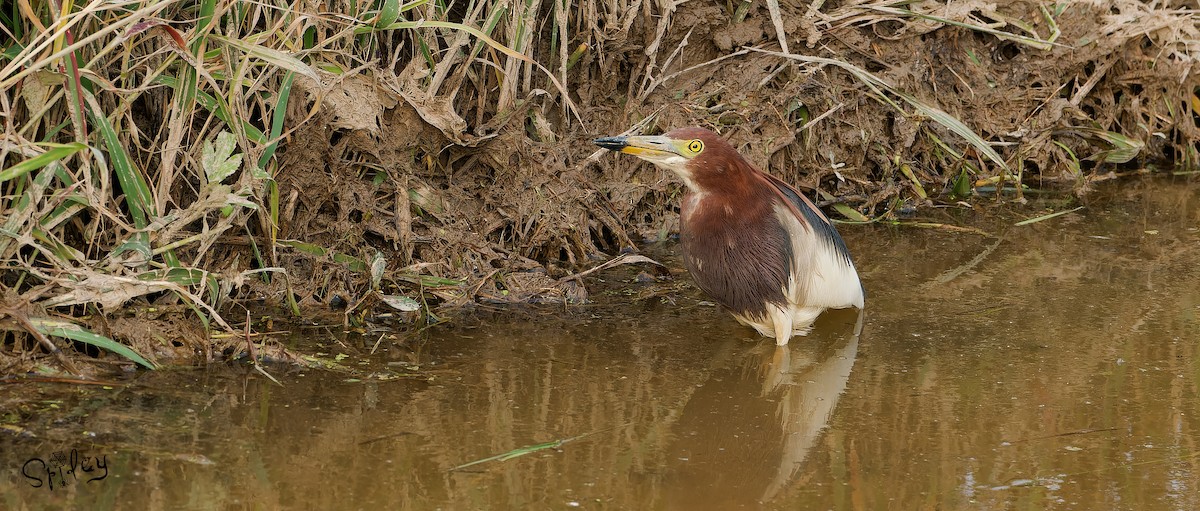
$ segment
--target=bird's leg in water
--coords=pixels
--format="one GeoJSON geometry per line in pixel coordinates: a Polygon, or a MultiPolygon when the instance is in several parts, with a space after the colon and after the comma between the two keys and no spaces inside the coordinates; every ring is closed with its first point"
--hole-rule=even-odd
{"type": "Polygon", "coordinates": [[[792,335],[793,327],[792,315],[781,307],[771,304],[768,308],[768,312],[772,319],[777,345],[782,346],[787,344],[792,335]]]}

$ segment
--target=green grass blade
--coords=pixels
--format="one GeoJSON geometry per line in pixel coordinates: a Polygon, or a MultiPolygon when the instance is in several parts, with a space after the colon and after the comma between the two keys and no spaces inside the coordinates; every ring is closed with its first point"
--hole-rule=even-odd
{"type": "Polygon", "coordinates": [[[197,20],[196,27],[197,32],[207,30],[213,19],[216,8],[216,0],[202,0],[200,7],[200,14],[197,20]]]}
{"type": "Polygon", "coordinates": [[[335,262],[346,265],[353,271],[364,272],[369,269],[367,264],[361,259],[341,253],[330,251],[317,245],[296,240],[279,240],[279,245],[290,247],[305,253],[321,257],[329,255],[335,262]]]}
{"type": "Polygon", "coordinates": [[[116,130],[89,92],[88,97],[88,102],[92,107],[88,111],[89,116],[100,131],[108,151],[109,159],[122,189],[126,196],[127,206],[137,228],[141,229],[146,227],[153,216],[153,204],[151,192],[144,177],[134,164],[119,137],[116,130]]]}
{"type": "Polygon", "coordinates": [[[59,160],[67,158],[88,147],[84,144],[77,142],[63,144],[45,143],[50,149],[39,155],[21,162],[0,172],[0,183],[23,176],[29,172],[39,169],[59,160]]]}
{"type": "MultiPolygon", "coordinates": [[[[488,17],[484,24],[483,33],[489,36],[495,29],[501,19],[507,14],[508,10],[507,5],[501,5],[496,7],[490,12],[488,17]]],[[[486,43],[482,39],[475,44],[467,60],[470,61],[475,59],[486,43]]]]}
{"type": "Polygon", "coordinates": [[[923,200],[928,198],[927,193],[920,181],[912,170],[911,166],[906,163],[899,164],[899,169],[904,176],[908,179],[913,186],[919,198],[923,200]]]}
{"type": "Polygon", "coordinates": [[[231,38],[215,34],[209,34],[211,38],[238,49],[252,56],[281,68],[289,70],[306,76],[320,83],[320,77],[312,67],[302,61],[283,52],[244,40],[231,38]]]}
{"type": "Polygon", "coordinates": [[[63,203],[55,208],[51,213],[40,219],[39,224],[43,229],[52,230],[73,217],[80,212],[88,208],[90,205],[86,196],[79,194],[71,194],[64,197],[63,203]]]}
{"type": "Polygon", "coordinates": [[[374,24],[377,26],[386,26],[394,22],[398,19],[401,12],[400,8],[400,0],[383,0],[383,4],[379,12],[378,17],[374,24]]]}
{"type": "Polygon", "coordinates": [[[11,208],[6,207],[9,199],[0,196],[0,210],[5,212],[4,218],[0,225],[0,231],[4,231],[4,235],[0,237],[0,259],[6,259],[12,256],[9,252],[10,243],[18,237],[16,233],[22,231],[22,227],[31,221],[35,215],[35,197],[52,184],[55,173],[49,169],[45,169],[38,172],[34,178],[28,181],[30,185],[29,189],[24,189],[25,180],[15,181],[16,187],[11,193],[19,197],[11,208]]]}
{"type": "Polygon", "coordinates": [[[426,4],[430,1],[428,0],[414,0],[404,4],[400,8],[400,12],[406,12],[426,4]]]}
{"type": "Polygon", "coordinates": [[[464,283],[460,280],[428,275],[424,275],[403,273],[394,276],[397,280],[407,282],[428,288],[446,286],[457,286],[464,283]]]}
{"type": "Polygon", "coordinates": [[[1099,138],[1112,145],[1113,149],[1099,154],[1105,162],[1120,164],[1129,162],[1137,156],[1145,147],[1145,143],[1139,140],[1131,138],[1115,132],[1097,129],[1088,130],[1099,138]]]}
{"type": "MultiPolygon", "coordinates": [[[[84,113],[85,109],[83,93],[84,89],[78,63],[78,51],[71,51],[65,59],[68,65],[68,72],[66,81],[67,87],[67,103],[71,119],[75,129],[75,137],[77,141],[87,140],[88,136],[84,113]]],[[[64,35],[63,44],[74,44],[74,35],[68,30],[64,35]]]]}
{"type": "Polygon", "coordinates": [[[858,211],[843,203],[835,203],[833,208],[848,219],[857,222],[869,222],[870,219],[858,211]]]}
{"type": "Polygon", "coordinates": [[[592,431],[571,437],[543,443],[535,444],[518,448],[510,451],[474,461],[451,468],[450,471],[455,471],[468,467],[492,461],[505,461],[543,450],[559,448],[565,444],[579,440],[594,434],[615,428],[608,428],[600,430],[592,431]]]}
{"type": "Polygon", "coordinates": [[[279,187],[276,181],[273,179],[267,182],[270,220],[271,224],[271,242],[273,246],[278,238],[280,211],[279,207],[280,203],[279,187]]]}
{"type": "Polygon", "coordinates": [[[1015,223],[1014,226],[1022,226],[1031,224],[1054,218],[1059,216],[1078,211],[1084,208],[1084,206],[1080,206],[1073,209],[1061,211],[1028,219],[1015,223]]]}
{"type": "Polygon", "coordinates": [[[328,252],[328,250],[315,244],[294,240],[280,240],[279,242],[281,245],[293,248],[307,254],[318,256],[325,256],[328,252]]]}
{"type": "Polygon", "coordinates": [[[153,370],[157,368],[131,348],[106,337],[87,330],[80,326],[67,321],[42,317],[32,317],[28,319],[32,326],[41,333],[48,336],[62,337],[94,346],[112,352],[147,368],[153,370]]]}
{"type": "Polygon", "coordinates": [[[170,268],[140,273],[136,276],[139,280],[150,281],[167,281],[181,286],[188,287],[197,286],[208,281],[208,285],[217,285],[215,277],[208,272],[204,270],[196,268],[180,268],[170,268]]]}
{"type": "Polygon", "coordinates": [[[269,138],[272,142],[266,147],[262,156],[258,162],[258,168],[266,170],[267,164],[273,156],[278,146],[278,139],[282,131],[288,103],[295,75],[288,72],[285,76],[278,92],[278,98],[272,112],[272,120],[269,138]]]}
{"type": "Polygon", "coordinates": [[[893,90],[893,92],[919,111],[924,115],[944,126],[965,140],[1004,170],[1008,171],[1009,167],[1001,156],[981,137],[957,118],[935,106],[924,103],[909,95],[893,90]]]}
{"type": "MultiPolygon", "coordinates": [[[[133,162],[117,134],[117,130],[104,114],[94,96],[85,90],[87,102],[91,107],[87,110],[90,117],[100,132],[107,148],[113,171],[117,174],[118,182],[126,197],[126,205],[137,229],[144,229],[157,215],[151,191],[142,173],[133,162]]],[[[163,261],[170,266],[179,266],[180,262],[172,250],[163,253],[163,261]]],[[[145,231],[133,234],[139,244],[149,245],[149,235],[145,231]]]]}
{"type": "Polygon", "coordinates": [[[532,445],[519,448],[503,453],[470,462],[454,467],[449,470],[454,471],[473,466],[493,461],[505,461],[542,450],[560,447],[565,442],[562,440],[555,441],[532,445]]]}
{"type": "Polygon", "coordinates": [[[509,56],[528,63],[535,63],[532,59],[525,55],[496,41],[479,29],[458,23],[439,21],[422,21],[404,21],[393,23],[381,28],[369,26],[361,26],[354,29],[355,34],[362,34],[377,30],[388,30],[415,29],[427,27],[434,28],[444,28],[454,30],[464,31],[484,42],[493,48],[509,56]]]}
{"type": "MultiPolygon", "coordinates": [[[[142,273],[137,275],[138,280],[151,281],[166,281],[184,287],[194,287],[203,286],[208,292],[208,298],[212,304],[218,300],[220,284],[216,276],[205,270],[197,268],[177,267],[171,267],[142,273]]],[[[205,317],[204,312],[193,306],[193,308],[201,317],[205,317]]],[[[191,302],[185,299],[186,302],[191,302]]]]}

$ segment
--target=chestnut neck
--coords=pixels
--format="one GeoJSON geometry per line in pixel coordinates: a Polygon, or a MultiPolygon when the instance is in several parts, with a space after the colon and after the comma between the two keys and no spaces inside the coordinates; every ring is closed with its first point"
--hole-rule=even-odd
{"type": "Polygon", "coordinates": [[[681,234],[686,266],[700,288],[720,304],[735,313],[758,317],[766,314],[768,304],[786,304],[785,294],[792,266],[792,245],[787,231],[776,216],[777,195],[766,177],[739,157],[720,172],[711,171],[695,180],[699,191],[692,191],[684,199],[681,222],[681,234]]]}
{"type": "Polygon", "coordinates": [[[773,215],[773,190],[756,168],[737,155],[720,164],[722,168],[716,171],[714,166],[708,166],[708,170],[694,174],[692,180],[698,189],[690,189],[684,200],[684,222],[692,232],[714,232],[761,220],[766,215],[773,215]]]}

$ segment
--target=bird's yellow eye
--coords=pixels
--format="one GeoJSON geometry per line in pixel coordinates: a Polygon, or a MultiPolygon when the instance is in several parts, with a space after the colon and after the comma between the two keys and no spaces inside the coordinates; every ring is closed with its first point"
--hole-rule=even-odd
{"type": "Polygon", "coordinates": [[[691,153],[697,154],[701,152],[704,148],[704,143],[700,140],[696,139],[689,142],[687,148],[691,153]]]}

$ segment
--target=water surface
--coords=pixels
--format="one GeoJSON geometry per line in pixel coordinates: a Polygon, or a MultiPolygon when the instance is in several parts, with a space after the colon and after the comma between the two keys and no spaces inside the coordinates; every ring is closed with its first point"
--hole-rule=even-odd
{"type": "Polygon", "coordinates": [[[313,328],[300,339],[305,351],[346,355],[341,362],[388,379],[273,367],[281,386],[242,366],[146,372],[110,388],[46,384],[4,384],[0,392],[34,397],[35,413],[19,422],[27,434],[0,429],[0,507],[7,509],[658,509],[669,510],[784,509],[1059,509],[1200,510],[1200,187],[1165,182],[1124,182],[1120,191],[1099,194],[1081,211],[1020,228],[1011,223],[1038,212],[933,211],[935,222],[978,227],[996,238],[941,229],[843,226],[869,294],[861,335],[855,336],[855,312],[827,313],[810,335],[781,350],[714,307],[688,285],[662,298],[632,300],[646,289],[624,268],[603,273],[592,283],[596,305],[466,320],[395,341],[380,332],[362,338],[313,328]],[[98,471],[69,475],[67,487],[36,487],[21,471],[30,458],[68,457],[72,448],[81,456],[104,456],[107,478],[87,483],[98,471]],[[453,469],[460,465],[531,446],[526,455],[453,469]]]}

